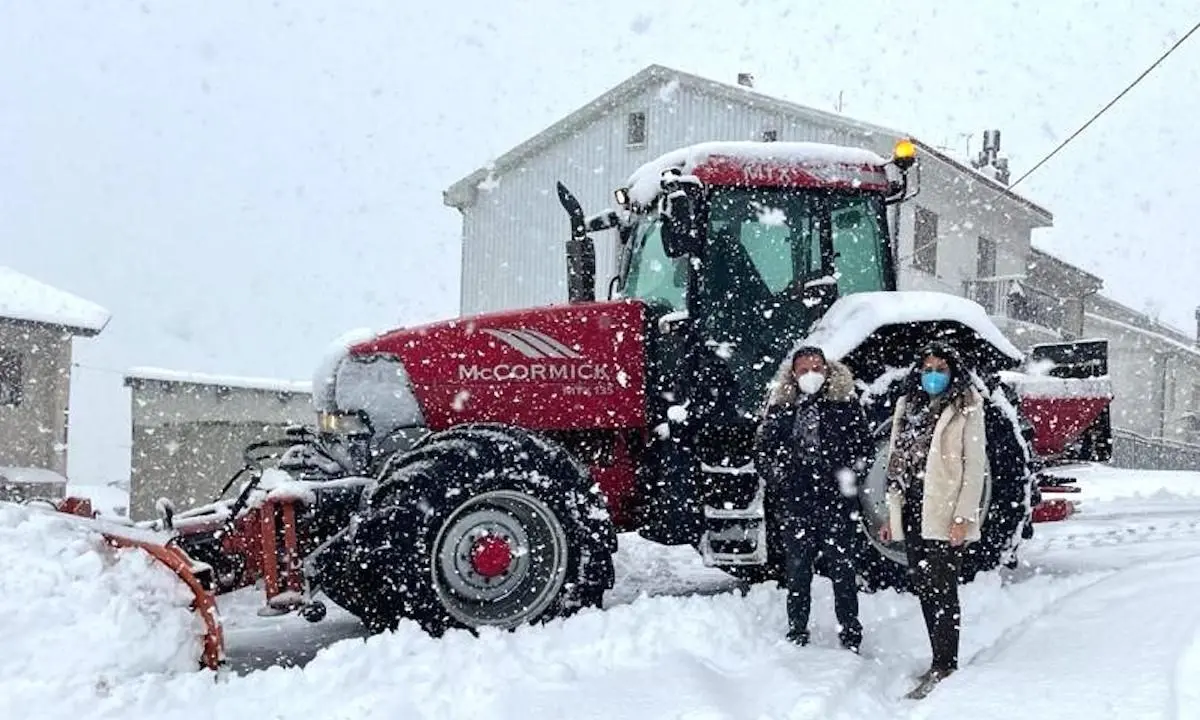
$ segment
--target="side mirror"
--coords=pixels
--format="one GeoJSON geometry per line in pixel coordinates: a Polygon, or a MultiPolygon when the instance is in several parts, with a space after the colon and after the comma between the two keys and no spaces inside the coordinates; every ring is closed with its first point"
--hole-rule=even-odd
{"type": "Polygon", "coordinates": [[[661,234],[664,252],[668,257],[676,258],[688,255],[700,255],[700,242],[699,223],[696,206],[701,187],[699,181],[693,177],[684,178],[677,172],[669,171],[663,175],[662,184],[664,194],[660,204],[660,216],[663,222],[661,234]]]}

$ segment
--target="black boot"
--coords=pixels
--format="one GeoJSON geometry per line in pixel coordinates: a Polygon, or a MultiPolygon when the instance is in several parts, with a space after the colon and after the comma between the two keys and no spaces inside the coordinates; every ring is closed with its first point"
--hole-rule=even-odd
{"type": "Polygon", "coordinates": [[[934,667],[929,670],[919,678],[916,686],[905,697],[909,699],[922,699],[928,695],[936,686],[941,681],[954,672],[956,668],[948,668],[944,669],[934,667]]]}
{"type": "Polygon", "coordinates": [[[791,629],[786,636],[787,641],[800,646],[806,646],[809,642],[810,636],[808,630],[801,630],[791,629]]]}
{"type": "Polygon", "coordinates": [[[855,653],[859,653],[862,640],[862,632],[861,628],[849,628],[839,632],[839,637],[843,648],[855,653]]]}

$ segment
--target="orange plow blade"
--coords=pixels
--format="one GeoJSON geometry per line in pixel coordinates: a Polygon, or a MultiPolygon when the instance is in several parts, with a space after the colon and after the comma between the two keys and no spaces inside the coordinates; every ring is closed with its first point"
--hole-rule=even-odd
{"type": "Polygon", "coordinates": [[[90,510],[90,503],[79,503],[75,498],[69,498],[58,504],[59,511],[77,518],[91,529],[101,534],[111,546],[118,548],[137,548],[143,551],[168,568],[180,579],[193,595],[192,609],[202,620],[205,628],[201,664],[205,668],[216,670],[222,665],[224,657],[224,639],[214,594],[201,578],[208,568],[194,562],[183,550],[167,544],[170,539],[169,535],[121,525],[94,518],[90,510]]]}

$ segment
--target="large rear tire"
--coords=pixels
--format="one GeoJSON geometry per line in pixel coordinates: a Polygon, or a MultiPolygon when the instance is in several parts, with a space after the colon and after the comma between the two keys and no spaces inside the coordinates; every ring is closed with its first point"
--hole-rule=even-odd
{"type": "Polygon", "coordinates": [[[612,587],[616,534],[606,510],[604,497],[583,466],[558,445],[522,429],[497,425],[472,425],[432,434],[413,450],[397,458],[368,497],[347,538],[348,550],[339,575],[326,590],[330,598],[361,618],[372,632],[395,628],[403,618],[412,619],[434,637],[453,627],[473,629],[486,626],[508,629],[572,614],[583,607],[601,605],[604,590],[612,587]]]}

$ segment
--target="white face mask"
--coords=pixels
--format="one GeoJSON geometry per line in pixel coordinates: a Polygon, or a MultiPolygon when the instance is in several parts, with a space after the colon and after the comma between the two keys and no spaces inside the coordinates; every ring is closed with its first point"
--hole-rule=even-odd
{"type": "Polygon", "coordinates": [[[796,382],[800,390],[806,394],[811,395],[817,393],[822,387],[825,381],[825,376],[819,372],[813,371],[808,371],[797,377],[796,382]]]}

